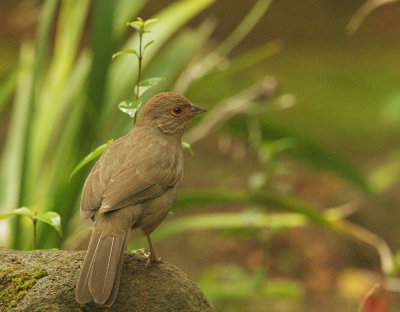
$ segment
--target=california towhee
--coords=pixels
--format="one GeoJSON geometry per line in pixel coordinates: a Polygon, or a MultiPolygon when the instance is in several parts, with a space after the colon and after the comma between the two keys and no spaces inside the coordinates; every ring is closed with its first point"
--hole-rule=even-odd
{"type": "Polygon", "coordinates": [[[181,182],[183,174],[183,154],[181,144],[182,133],[194,116],[205,111],[194,105],[186,98],[174,93],[160,93],[149,100],[145,106],[133,129],[126,135],[113,142],[97,161],[87,178],[83,188],[80,211],[83,218],[91,218],[94,222],[94,228],[92,232],[86,257],[76,286],[76,301],[82,304],[92,301],[102,305],[109,306],[113,304],[117,294],[128,233],[131,228],[140,228],[147,237],[150,250],[147,265],[154,261],[158,261],[151,243],[150,234],[166,217],[177,197],[177,187],[181,182]]]}

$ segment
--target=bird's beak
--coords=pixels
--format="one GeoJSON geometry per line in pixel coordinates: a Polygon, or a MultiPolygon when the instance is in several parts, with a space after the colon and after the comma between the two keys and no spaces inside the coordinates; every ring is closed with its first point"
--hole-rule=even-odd
{"type": "Polygon", "coordinates": [[[191,107],[190,111],[192,116],[206,112],[206,110],[192,104],[191,107]]]}

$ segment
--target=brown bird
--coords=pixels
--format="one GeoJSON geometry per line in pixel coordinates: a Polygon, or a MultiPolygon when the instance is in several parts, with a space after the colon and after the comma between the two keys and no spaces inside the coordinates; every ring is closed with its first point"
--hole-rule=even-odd
{"type": "Polygon", "coordinates": [[[126,135],[113,142],[97,161],[87,178],[83,188],[80,211],[83,218],[91,218],[94,222],[94,228],[92,232],[86,257],[76,286],[76,301],[82,304],[92,301],[105,306],[112,305],[116,297],[120,280],[123,254],[126,246],[128,232],[132,228],[141,228],[148,240],[150,251],[147,264],[160,261],[156,256],[149,235],[166,217],[177,197],[177,188],[181,182],[183,174],[183,154],[181,144],[182,133],[194,116],[205,111],[194,105],[186,98],[177,94],[165,92],[152,97],[147,103],[132,130],[126,135]]]}

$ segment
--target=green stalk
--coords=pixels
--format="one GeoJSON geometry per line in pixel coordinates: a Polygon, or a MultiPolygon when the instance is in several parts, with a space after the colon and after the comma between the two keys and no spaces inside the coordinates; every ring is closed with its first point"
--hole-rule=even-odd
{"type": "Polygon", "coordinates": [[[34,216],[32,219],[33,225],[33,250],[37,249],[36,248],[36,243],[37,239],[36,236],[37,230],[36,232],[37,226],[37,220],[34,216]]]}
{"type": "MultiPolygon", "coordinates": [[[[139,46],[138,65],[138,76],[137,83],[136,100],[140,99],[139,98],[139,94],[141,77],[142,65],[142,58],[143,60],[142,51],[142,45],[143,33],[141,32],[139,32],[139,46]]],[[[135,125],[137,118],[137,112],[134,117],[133,125],[134,123],[135,125]]]]}

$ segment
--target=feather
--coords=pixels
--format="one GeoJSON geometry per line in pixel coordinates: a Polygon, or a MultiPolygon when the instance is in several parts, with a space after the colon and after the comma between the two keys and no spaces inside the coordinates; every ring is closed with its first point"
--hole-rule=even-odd
{"type": "Polygon", "coordinates": [[[117,274],[120,273],[119,267],[119,263],[122,262],[122,253],[125,248],[124,244],[127,233],[125,232],[117,236],[111,237],[103,237],[100,247],[89,276],[88,287],[94,301],[99,304],[104,305],[110,297],[117,274]]]}
{"type": "Polygon", "coordinates": [[[86,256],[77,282],[76,293],[76,299],[78,303],[83,304],[92,301],[92,296],[90,293],[88,286],[88,282],[92,269],[99,247],[101,243],[101,233],[93,230],[91,237],[86,256]]]}

